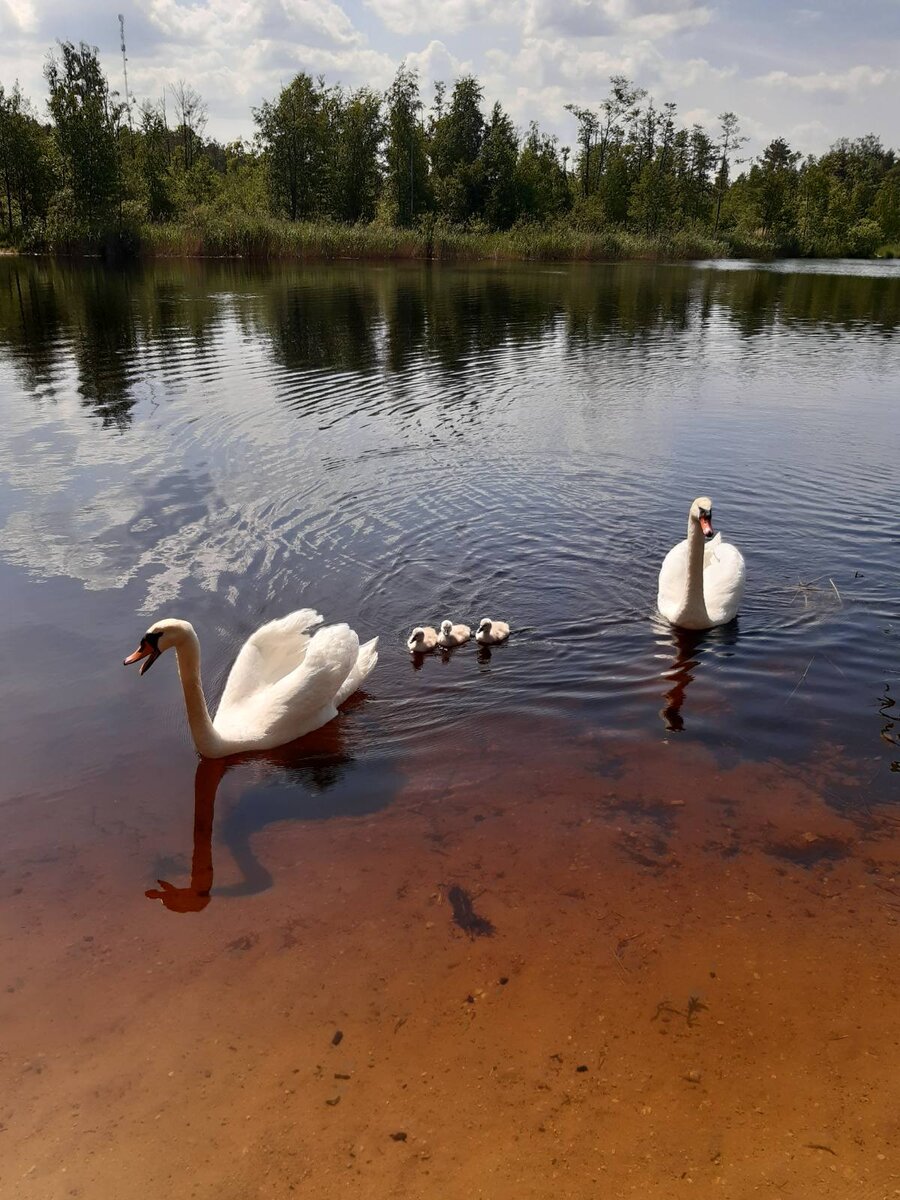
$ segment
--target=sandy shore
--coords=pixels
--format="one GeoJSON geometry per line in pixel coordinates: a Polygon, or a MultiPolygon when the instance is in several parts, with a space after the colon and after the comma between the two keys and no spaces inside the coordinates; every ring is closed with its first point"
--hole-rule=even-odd
{"type": "MultiPolygon", "coordinates": [[[[900,1197],[900,819],[881,796],[843,815],[833,803],[841,766],[722,765],[687,743],[623,745],[502,721],[473,730],[464,756],[437,753],[428,770],[404,775],[392,804],[366,817],[269,824],[252,842],[274,885],[250,897],[217,896],[239,877],[224,845],[204,849],[204,821],[198,820],[193,891],[186,870],[171,879],[173,913],[132,886],[140,853],[115,828],[52,871],[26,855],[0,878],[3,977],[0,992],[0,1191],[5,1197],[236,1200],[252,1197],[480,1198],[743,1196],[900,1197]],[[463,892],[485,924],[471,937],[456,923],[463,892]],[[197,891],[211,866],[215,877],[210,902],[197,891]]],[[[231,801],[223,788],[216,820],[231,801]]]]}

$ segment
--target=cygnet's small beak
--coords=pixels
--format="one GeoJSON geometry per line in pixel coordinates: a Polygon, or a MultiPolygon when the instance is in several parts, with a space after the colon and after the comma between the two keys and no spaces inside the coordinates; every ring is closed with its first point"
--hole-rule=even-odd
{"type": "Polygon", "coordinates": [[[140,675],[144,674],[161,654],[161,652],[156,645],[153,645],[146,636],[142,638],[139,648],[123,660],[123,665],[130,665],[141,660],[145,660],[142,665],[140,671],[140,675]]]}

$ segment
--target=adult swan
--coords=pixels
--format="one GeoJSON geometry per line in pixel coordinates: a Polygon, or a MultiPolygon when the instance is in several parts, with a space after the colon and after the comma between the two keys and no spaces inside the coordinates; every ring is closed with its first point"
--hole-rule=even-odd
{"type": "Polygon", "coordinates": [[[735,546],[723,542],[720,534],[714,534],[711,520],[712,502],[708,497],[700,497],[693,502],[690,509],[687,538],[672,548],[665,558],[659,575],[658,610],[674,625],[691,630],[701,630],[728,623],[737,615],[745,583],[745,566],[743,556],[735,546]]]}
{"type": "Polygon", "coordinates": [[[233,664],[214,720],[209,717],[200,675],[200,649],[197,634],[189,622],[170,618],[155,622],[141,639],[140,647],[123,661],[126,665],[142,660],[141,676],[166,649],[175,648],[191,734],[198,753],[205,758],[219,758],[239,752],[268,749],[287,743],[322,726],[337,715],[337,707],[359,687],[377,663],[377,637],[361,646],[357,634],[344,624],[325,627],[310,637],[309,630],[322,622],[323,617],[311,609],[301,609],[261,627],[245,643],[233,664]]]}

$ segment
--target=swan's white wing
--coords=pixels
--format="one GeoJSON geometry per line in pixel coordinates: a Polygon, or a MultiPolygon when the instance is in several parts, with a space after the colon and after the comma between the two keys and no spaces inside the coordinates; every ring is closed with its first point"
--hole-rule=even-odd
{"type": "Polygon", "coordinates": [[[666,555],[659,574],[657,603],[660,612],[670,620],[674,620],[681,611],[684,605],[687,583],[688,543],[686,539],[673,547],[666,555]]]}
{"type": "Polygon", "coordinates": [[[323,617],[312,608],[298,610],[264,625],[251,635],[240,651],[229,674],[219,707],[219,713],[245,701],[256,692],[271,685],[294,670],[303,662],[310,640],[308,630],[322,622],[323,617]]]}
{"type": "Polygon", "coordinates": [[[282,715],[277,721],[277,732],[288,733],[292,739],[317,727],[335,715],[338,694],[353,670],[360,652],[358,636],[347,624],[341,624],[320,629],[310,640],[304,661],[294,672],[277,682],[271,689],[273,708],[281,708],[282,715]]]}
{"type": "Polygon", "coordinates": [[[334,699],[334,703],[336,707],[341,704],[360,687],[365,678],[371,673],[378,661],[377,647],[379,638],[377,637],[359,647],[356,661],[334,699]]]}
{"type": "Polygon", "coordinates": [[[706,549],[703,580],[705,604],[711,619],[717,624],[727,623],[737,615],[744,590],[746,571],[744,559],[741,553],[733,544],[722,542],[719,534],[706,549]]]}
{"type": "Polygon", "coordinates": [[[359,637],[345,624],[320,629],[309,641],[303,661],[296,669],[268,686],[256,691],[238,704],[219,709],[214,723],[217,731],[225,740],[247,744],[260,749],[284,744],[318,728],[336,715],[335,698],[353,668],[359,653],[359,637]]]}

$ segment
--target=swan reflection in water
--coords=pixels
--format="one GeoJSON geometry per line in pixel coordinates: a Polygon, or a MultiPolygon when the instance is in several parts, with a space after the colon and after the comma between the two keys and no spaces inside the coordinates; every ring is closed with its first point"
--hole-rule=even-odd
{"type": "Polygon", "coordinates": [[[169,911],[184,913],[201,911],[211,902],[213,883],[213,831],[216,796],[223,777],[234,768],[262,768],[263,782],[246,788],[221,821],[220,835],[240,873],[240,882],[216,889],[215,898],[253,895],[272,887],[272,875],[256,858],[251,848],[251,837],[267,825],[286,820],[320,820],[342,816],[365,816],[388,805],[396,790],[395,770],[387,763],[375,764],[367,758],[365,774],[357,770],[354,757],[344,748],[343,721],[339,719],[292,744],[275,750],[220,759],[200,759],[195,773],[193,847],[190,883],[182,887],[160,878],[157,887],[146,890],[146,898],[161,901],[169,911]]]}
{"type": "Polygon", "coordinates": [[[665,630],[667,650],[674,648],[675,654],[674,661],[662,674],[662,678],[673,685],[664,694],[664,705],[660,711],[660,716],[667,731],[680,732],[686,728],[682,711],[688,687],[693,680],[703,657],[724,650],[726,656],[738,640],[738,621],[725,625],[702,631],[688,630],[660,623],[659,630],[665,630]]]}

